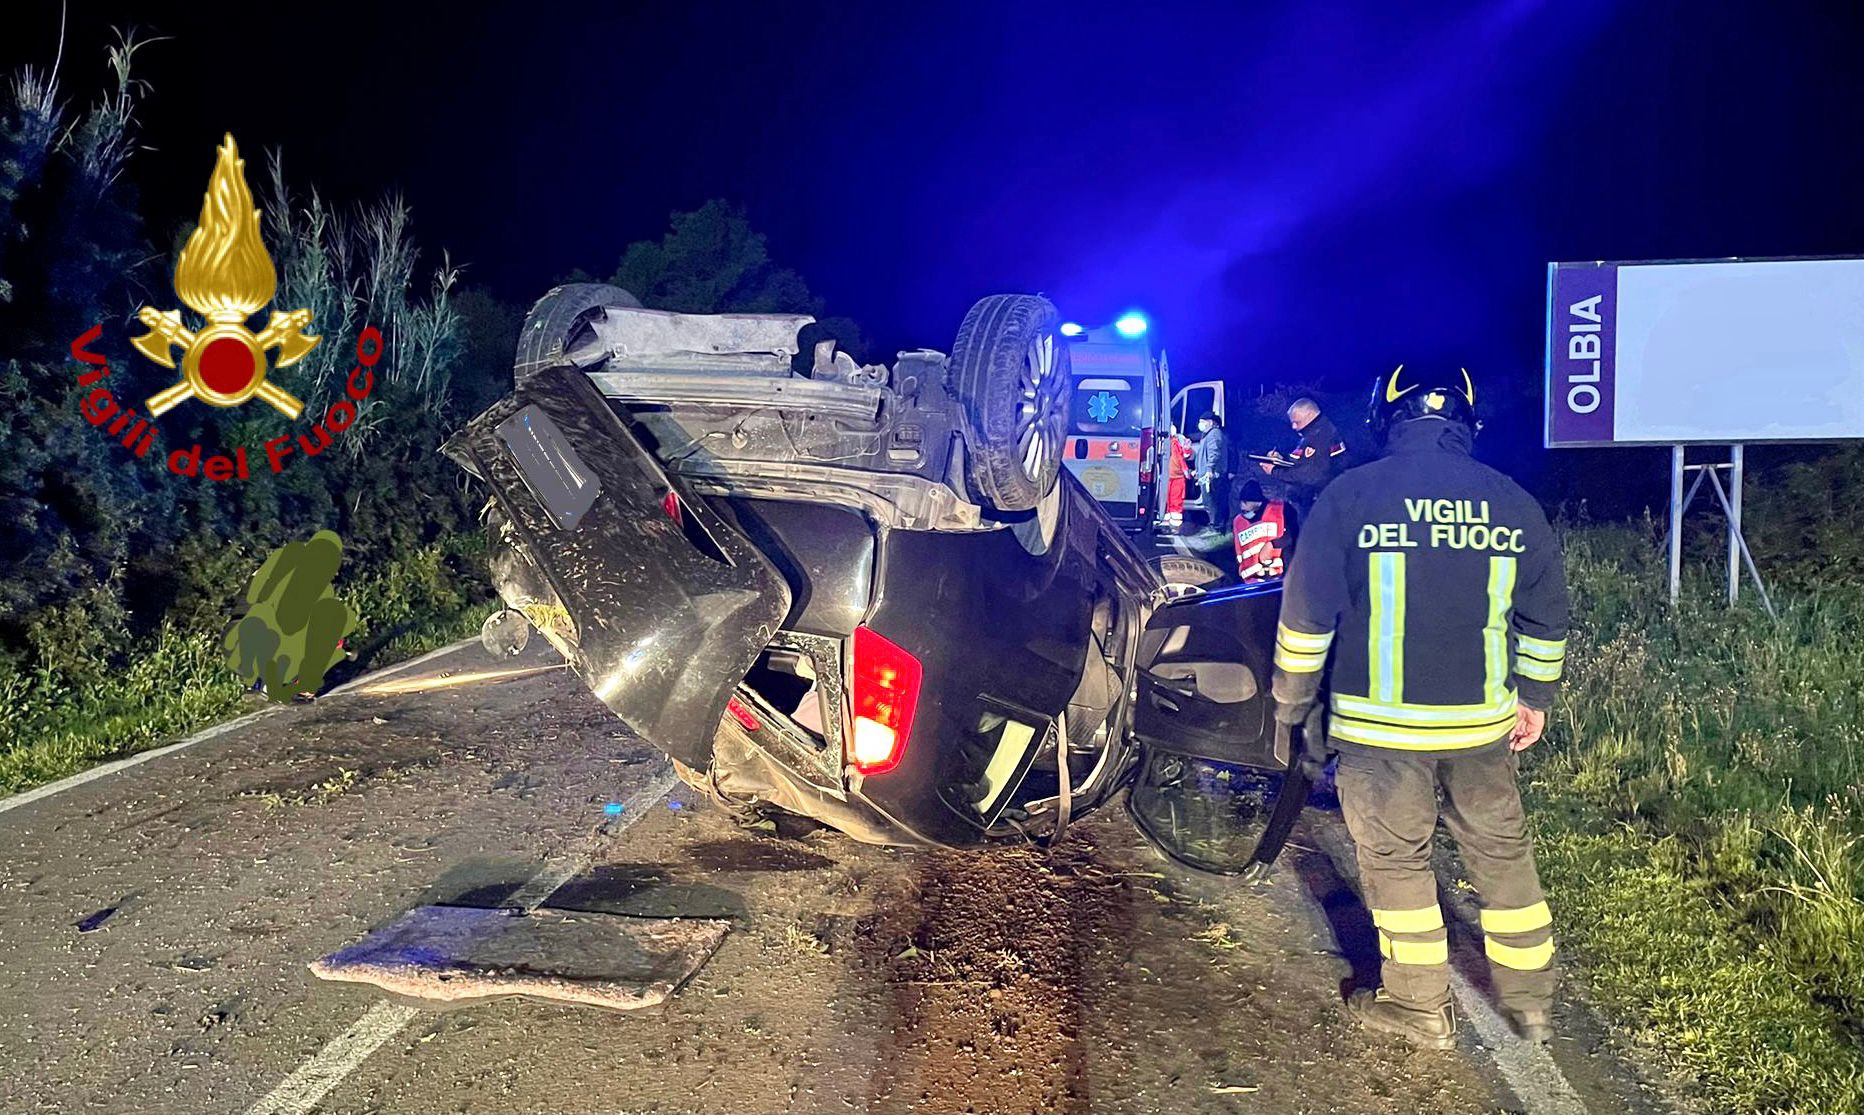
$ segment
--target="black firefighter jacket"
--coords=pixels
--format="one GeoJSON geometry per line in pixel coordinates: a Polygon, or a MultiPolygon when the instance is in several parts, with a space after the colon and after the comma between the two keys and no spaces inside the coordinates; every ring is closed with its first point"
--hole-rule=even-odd
{"type": "Polygon", "coordinates": [[[1272,690],[1278,703],[1298,709],[1313,704],[1331,652],[1329,737],[1337,744],[1410,752],[1455,752],[1494,744],[1510,735],[1519,703],[1550,709],[1563,670],[1568,624],[1568,598],[1558,543],[1539,504],[1509,478],[1470,457],[1472,434],[1457,423],[1428,419],[1400,423],[1391,431],[1388,456],[1342,475],[1320,494],[1284,585],[1272,690]]]}

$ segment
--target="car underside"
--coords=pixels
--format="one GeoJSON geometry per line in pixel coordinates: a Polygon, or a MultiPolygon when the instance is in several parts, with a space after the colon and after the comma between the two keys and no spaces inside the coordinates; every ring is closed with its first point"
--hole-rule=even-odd
{"type": "Polygon", "coordinates": [[[1259,773],[1264,787],[1247,805],[1256,834],[1244,863],[1271,860],[1299,803],[1278,792],[1290,758],[1266,711],[1265,685],[1278,595],[1272,590],[1205,592],[1175,600],[1117,524],[1059,464],[1067,352],[1047,300],[1022,294],[986,297],[967,316],[951,352],[903,351],[891,366],[857,364],[798,315],[681,315],[643,309],[616,287],[572,286],[551,291],[525,321],[512,392],[447,443],[446,452],[489,486],[494,581],[508,608],[561,651],[601,701],[674,760],[682,777],[737,810],[778,809],[809,816],[867,842],[961,846],[1051,838],[1124,787],[1167,788],[1170,763],[1216,763],[1259,773]]]}

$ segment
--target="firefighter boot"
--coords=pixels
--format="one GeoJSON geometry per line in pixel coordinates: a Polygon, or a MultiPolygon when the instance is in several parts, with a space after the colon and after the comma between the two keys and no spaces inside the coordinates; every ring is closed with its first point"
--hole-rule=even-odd
{"type": "Polygon", "coordinates": [[[1517,1037],[1526,1043],[1546,1045],[1551,1042],[1555,1033],[1550,1012],[1540,1010],[1527,1010],[1525,1011],[1508,1011],[1507,1016],[1511,1028],[1517,1037]]]}
{"type": "Polygon", "coordinates": [[[1349,1013],[1366,1027],[1402,1037],[1419,1047],[1446,1050],[1455,1048],[1456,1018],[1450,1003],[1434,1009],[1410,1007],[1390,998],[1383,987],[1375,990],[1355,990],[1346,1001],[1349,1013]]]}

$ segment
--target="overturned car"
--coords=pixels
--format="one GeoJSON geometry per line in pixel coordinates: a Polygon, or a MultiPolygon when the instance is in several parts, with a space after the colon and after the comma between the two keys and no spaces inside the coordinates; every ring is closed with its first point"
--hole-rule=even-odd
{"type": "Polygon", "coordinates": [[[802,813],[866,842],[960,846],[1056,838],[1072,820],[1132,786],[1132,815],[1168,852],[1207,869],[1260,871],[1277,853],[1308,792],[1273,724],[1267,689],[1280,591],[1274,585],[1173,593],[1097,501],[1060,465],[1069,358],[1054,306],[1036,295],[991,295],[968,312],[949,351],[903,351],[891,366],[857,364],[802,315],[687,315],[645,309],[619,288],[572,284],[547,293],[524,322],[511,395],[471,421],[444,451],[489,487],[494,581],[506,605],[561,652],[601,702],[674,761],[681,777],[732,807],[802,813]]]}

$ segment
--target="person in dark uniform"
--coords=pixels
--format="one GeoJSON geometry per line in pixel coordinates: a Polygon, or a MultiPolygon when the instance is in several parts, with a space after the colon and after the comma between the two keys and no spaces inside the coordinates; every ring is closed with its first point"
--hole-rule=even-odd
{"type": "Polygon", "coordinates": [[[1385,456],[1338,478],[1319,496],[1285,583],[1272,685],[1279,723],[1304,724],[1318,701],[1330,655],[1326,741],[1305,741],[1303,765],[1313,769],[1316,748],[1338,751],[1336,784],[1383,957],[1381,988],[1353,992],[1346,1005],[1363,1024],[1437,1049],[1453,1046],[1456,1027],[1448,980],[1446,931],[1430,856],[1437,819],[1445,819],[1481,900],[1480,919],[1495,990],[1515,1033],[1532,1042],[1552,1039],[1553,922],[1541,889],[1517,784],[1518,754],[1541,739],[1564,667],[1569,601],[1559,547],[1541,506],[1512,480],[1472,459],[1475,390],[1465,370],[1399,368],[1374,391],[1369,422],[1385,456]]]}
{"type": "Polygon", "coordinates": [[[1343,470],[1346,462],[1346,447],[1334,424],[1323,414],[1318,404],[1310,398],[1300,398],[1290,405],[1287,414],[1291,427],[1301,436],[1294,450],[1287,456],[1273,451],[1271,461],[1259,462],[1259,466],[1278,486],[1277,494],[1295,508],[1298,517],[1305,518],[1310,512],[1321,491],[1343,470]]]}

